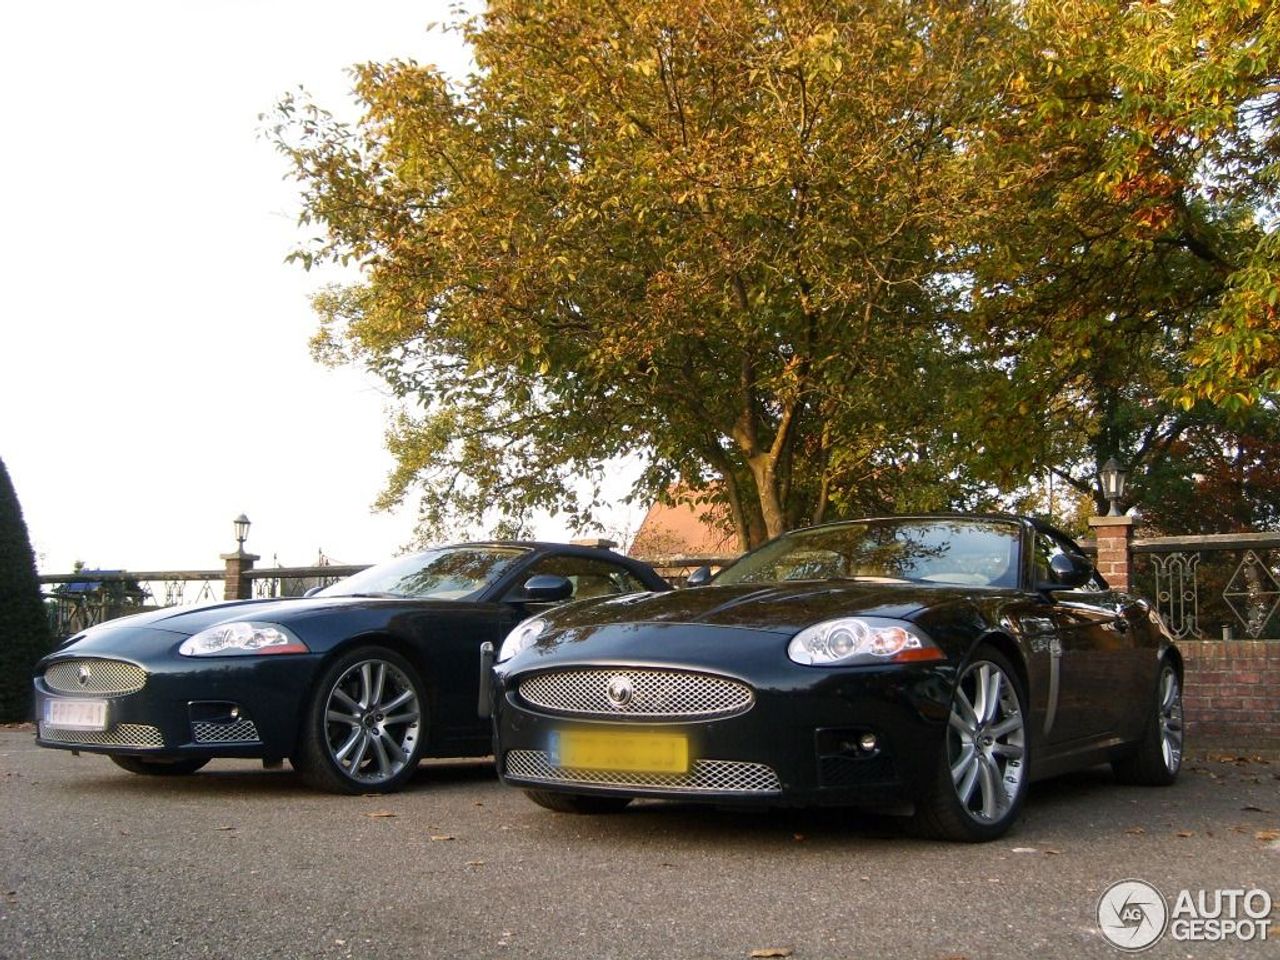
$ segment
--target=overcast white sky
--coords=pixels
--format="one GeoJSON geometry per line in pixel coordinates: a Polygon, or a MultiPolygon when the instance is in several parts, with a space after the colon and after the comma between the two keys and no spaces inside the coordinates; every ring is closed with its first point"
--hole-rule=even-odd
{"type": "Polygon", "coordinates": [[[231,520],[243,511],[254,521],[247,549],[290,566],[314,562],[318,549],[343,562],[373,562],[392,554],[410,535],[413,515],[374,515],[369,509],[391,464],[382,444],[385,399],[374,380],[357,371],[324,369],[311,361],[306,344],[316,325],[307,296],[325,280],[282,261],[298,237],[296,187],[283,179],[284,163],[258,135],[258,118],[285,91],[303,84],[331,109],[349,103],[347,65],[407,56],[461,73],[468,59],[454,35],[427,34],[426,23],[446,16],[444,0],[335,2],[329,0],[43,1],[8,4],[0,17],[3,219],[0,234],[4,319],[0,341],[0,450],[22,505],[42,572],[65,572],[77,558],[96,568],[217,568],[219,553],[234,549],[231,520]]]}

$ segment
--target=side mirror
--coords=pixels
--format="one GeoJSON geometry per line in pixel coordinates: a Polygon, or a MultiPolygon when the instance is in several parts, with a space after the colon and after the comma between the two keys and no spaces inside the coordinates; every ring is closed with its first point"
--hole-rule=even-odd
{"type": "Polygon", "coordinates": [[[712,577],[710,566],[704,565],[699,567],[690,574],[685,583],[685,587],[696,587],[704,585],[710,582],[712,577]]]}
{"type": "Polygon", "coordinates": [[[1072,589],[1082,586],[1089,580],[1093,573],[1092,565],[1082,558],[1078,558],[1064,553],[1053,556],[1049,564],[1052,583],[1041,585],[1042,589],[1072,589]]]}
{"type": "Polygon", "coordinates": [[[517,598],[524,602],[545,603],[559,602],[573,596],[573,585],[566,577],[545,574],[533,576],[526,581],[523,588],[524,596],[517,598]]]}

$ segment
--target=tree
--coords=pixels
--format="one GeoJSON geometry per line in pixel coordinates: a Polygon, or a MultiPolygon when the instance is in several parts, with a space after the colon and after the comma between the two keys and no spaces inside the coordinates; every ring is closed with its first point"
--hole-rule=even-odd
{"type": "Polygon", "coordinates": [[[1096,465],[1115,454],[1135,468],[1135,488],[1167,489],[1173,463],[1208,475],[1235,456],[1237,435],[1267,436],[1276,413],[1276,179],[1280,154],[1280,17],[1262,0],[1034,0],[696,1],[676,7],[651,0],[492,0],[483,15],[453,25],[474,48],[477,70],[459,84],[411,61],[364,65],[355,72],[364,117],[350,128],[300,97],[280,102],[273,134],[303,189],[303,220],[320,234],[295,256],[307,267],[326,258],[360,265],[363,282],[319,295],[318,356],[370,365],[406,404],[388,435],[397,466],[380,503],[389,507],[420,488],[424,531],[498,510],[516,524],[534,507],[589,517],[610,462],[634,454],[646,462],[639,495],[694,489],[723,509],[744,548],[795,525],[844,515],[1015,502],[1046,472],[1101,504],[1096,465]]]}
{"type": "Polygon", "coordinates": [[[966,482],[943,408],[968,375],[939,314],[939,244],[956,205],[957,134],[987,108],[991,57],[1010,25],[997,3],[702,0],[677,6],[645,0],[492,0],[484,16],[456,24],[473,48],[478,69],[460,85],[412,61],[363,65],[356,73],[364,117],[353,130],[303,99],[281,101],[273,134],[303,188],[303,222],[321,227],[319,238],[296,256],[307,266],[327,258],[360,264],[365,282],[317,298],[324,325],[315,347],[325,359],[366,362],[410,404],[388,435],[397,464],[381,504],[393,504],[421,485],[426,528],[498,508],[515,517],[534,506],[588,516],[595,497],[575,498],[575,479],[600,480],[612,459],[638,453],[647,464],[640,490],[655,497],[679,485],[723,503],[744,548],[800,523],[868,510],[936,508],[983,495],[966,482]]]}
{"type": "MultiPolygon", "coordinates": [[[[1236,455],[1235,434],[1267,435],[1276,421],[1276,240],[1266,221],[1275,214],[1280,20],[1268,4],[1186,1],[1147,4],[1101,0],[1028,1],[999,104],[970,135],[976,184],[986,181],[959,230],[952,264],[957,283],[971,291],[958,319],[978,360],[969,430],[980,442],[979,471],[1005,485],[1043,464],[1102,505],[1096,466],[1115,454],[1137,469],[1136,489],[1168,494],[1172,465],[1209,475],[1236,455]],[[1194,449],[1198,468],[1184,459],[1194,449]]],[[[1171,527],[1197,526],[1204,516],[1174,517],[1165,501],[1157,509],[1171,527]]]]}
{"type": "Polygon", "coordinates": [[[4,463],[0,459],[0,722],[31,720],[32,702],[32,677],[36,661],[51,649],[49,626],[41,599],[33,552],[18,500],[4,463]]]}

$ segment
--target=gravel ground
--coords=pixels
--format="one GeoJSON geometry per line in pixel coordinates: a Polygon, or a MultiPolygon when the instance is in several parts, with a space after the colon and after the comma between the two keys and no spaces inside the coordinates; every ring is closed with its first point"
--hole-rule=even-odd
{"type": "MultiPolygon", "coordinates": [[[[894,820],[862,817],[841,811],[745,812],[690,805],[638,803],[619,816],[583,817],[551,814],[497,783],[489,765],[474,762],[425,764],[406,792],[389,797],[334,797],[309,791],[289,770],[265,771],[252,762],[217,761],[195,776],[172,780],[127,774],[104,758],[36,748],[30,729],[0,729],[0,958],[429,958],[433,957],[750,958],[754,953],[804,958],[921,958],[1122,957],[1098,932],[1095,909],[1101,892],[1117,879],[1145,878],[1172,899],[1180,889],[1263,888],[1277,903],[1271,917],[1280,928],[1280,764],[1217,758],[1192,762],[1178,785],[1168,789],[1120,788],[1103,769],[1034,785],[1019,825],[1003,841],[975,847],[909,838],[894,820]]],[[[1277,957],[1278,929],[1267,943],[1177,943],[1167,936],[1147,957],[1277,957]]]]}

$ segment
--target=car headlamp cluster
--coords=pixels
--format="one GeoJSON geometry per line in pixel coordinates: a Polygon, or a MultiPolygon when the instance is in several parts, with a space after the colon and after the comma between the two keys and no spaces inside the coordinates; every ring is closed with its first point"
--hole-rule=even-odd
{"type": "Polygon", "coordinates": [[[547,622],[538,616],[521,622],[505,638],[497,654],[496,661],[500,663],[510,659],[533,645],[547,627],[547,622]]]}
{"type": "Polygon", "coordinates": [[[815,666],[838,666],[892,662],[927,661],[944,659],[945,655],[926,635],[910,624],[890,619],[863,617],[847,617],[821,622],[803,630],[792,639],[788,647],[788,656],[796,663],[815,666]]]}
{"type": "Polygon", "coordinates": [[[309,647],[283,625],[261,622],[234,621],[216,625],[195,634],[183,642],[179,649],[181,655],[194,657],[205,656],[251,655],[309,653],[309,647]]]}

